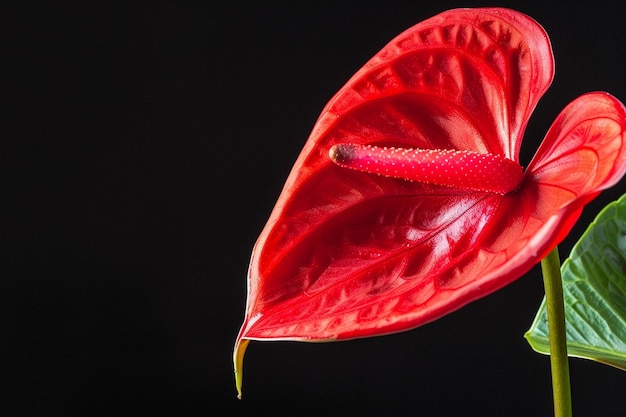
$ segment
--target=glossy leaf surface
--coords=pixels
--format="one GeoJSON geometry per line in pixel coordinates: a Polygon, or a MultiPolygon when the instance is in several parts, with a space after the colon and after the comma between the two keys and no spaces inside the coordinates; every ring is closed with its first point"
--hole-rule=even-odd
{"type": "Polygon", "coordinates": [[[240,371],[244,349],[250,339],[331,340],[371,336],[410,329],[437,318],[494,291],[524,274],[565,236],[588,201],[621,178],[626,168],[624,141],[625,114],[622,104],[606,93],[588,93],[568,105],[557,118],[516,190],[505,194],[437,185],[339,167],[328,155],[333,146],[347,143],[412,149],[463,150],[507,158],[517,163],[522,136],[531,112],[552,80],[554,68],[549,38],[533,19],[509,9],[459,9],[448,11],[415,25],[394,39],[358,71],[325,107],[291,172],[276,205],[255,246],[249,268],[246,316],[235,347],[236,372],[240,371]]]}
{"type": "MultiPolygon", "coordinates": [[[[626,194],[618,200],[608,205],[598,216],[578,242],[561,268],[563,283],[568,354],[605,363],[626,370],[626,194]]],[[[549,345],[546,307],[544,298],[533,324],[525,336],[533,349],[540,353],[549,354],[550,350],[549,345]]]]}

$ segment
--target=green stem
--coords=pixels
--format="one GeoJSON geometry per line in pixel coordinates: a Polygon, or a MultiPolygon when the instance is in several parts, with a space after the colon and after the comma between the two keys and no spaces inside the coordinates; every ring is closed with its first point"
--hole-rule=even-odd
{"type": "Polygon", "coordinates": [[[550,348],[550,355],[552,378],[553,394],[555,417],[572,417],[572,412],[570,382],[565,323],[565,319],[562,282],[560,268],[560,260],[557,246],[541,261],[546,298],[550,348]]]}

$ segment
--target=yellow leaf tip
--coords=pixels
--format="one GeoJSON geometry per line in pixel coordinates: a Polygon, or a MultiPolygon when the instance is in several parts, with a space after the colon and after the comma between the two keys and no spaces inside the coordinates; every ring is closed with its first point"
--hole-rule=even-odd
{"type": "Polygon", "coordinates": [[[235,345],[233,357],[234,366],[235,382],[236,387],[237,391],[237,397],[240,401],[242,398],[243,368],[243,360],[245,352],[250,340],[248,339],[238,339],[235,345]]]}

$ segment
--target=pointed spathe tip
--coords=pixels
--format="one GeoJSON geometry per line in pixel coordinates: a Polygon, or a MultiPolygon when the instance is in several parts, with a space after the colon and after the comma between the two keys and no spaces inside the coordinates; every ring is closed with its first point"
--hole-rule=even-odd
{"type": "Polygon", "coordinates": [[[233,355],[234,369],[235,379],[235,383],[237,391],[237,398],[241,400],[242,396],[243,370],[243,361],[246,349],[250,341],[249,339],[240,339],[238,338],[236,342],[233,355]]]}

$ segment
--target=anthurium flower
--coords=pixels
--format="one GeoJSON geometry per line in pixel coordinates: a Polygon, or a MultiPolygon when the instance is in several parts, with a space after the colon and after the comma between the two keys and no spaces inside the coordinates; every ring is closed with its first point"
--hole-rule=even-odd
{"type": "Polygon", "coordinates": [[[523,275],[565,237],[578,218],[584,205],[623,176],[626,169],[625,127],[626,113],[623,105],[608,93],[592,92],[575,99],[559,114],[529,166],[521,168],[518,151],[529,116],[553,79],[554,62],[549,39],[542,27],[526,15],[505,8],[452,9],[415,25],[395,38],[359,70],[324,108],[290,174],[275,207],[253,250],[248,277],[248,296],[245,319],[237,339],[234,356],[237,385],[240,391],[243,354],[250,340],[288,340],[327,341],[379,335],[411,329],[438,318],[504,286],[523,275]]]}

